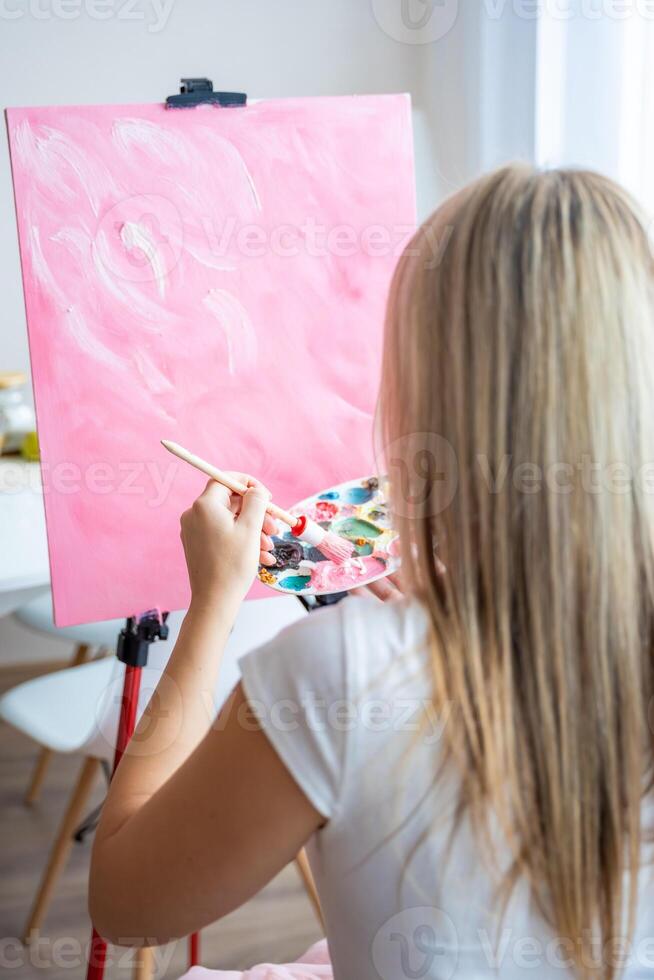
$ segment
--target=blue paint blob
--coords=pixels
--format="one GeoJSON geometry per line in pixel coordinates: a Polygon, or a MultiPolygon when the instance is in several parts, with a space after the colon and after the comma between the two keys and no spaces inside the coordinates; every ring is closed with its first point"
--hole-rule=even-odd
{"type": "Polygon", "coordinates": [[[339,499],[340,495],[338,491],[331,490],[333,491],[328,491],[319,495],[317,499],[322,500],[334,500],[339,499]]]}
{"type": "Polygon", "coordinates": [[[292,575],[278,581],[278,585],[286,589],[297,592],[303,591],[308,585],[310,581],[310,576],[300,575],[292,575]]]}
{"type": "Polygon", "coordinates": [[[344,499],[348,503],[358,505],[368,502],[373,496],[373,490],[368,487],[352,487],[345,491],[344,499]]]}

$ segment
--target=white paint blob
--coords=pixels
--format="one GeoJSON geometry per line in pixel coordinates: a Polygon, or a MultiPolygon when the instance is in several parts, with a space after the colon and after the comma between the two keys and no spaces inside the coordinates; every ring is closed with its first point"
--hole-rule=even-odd
{"type": "Polygon", "coordinates": [[[39,226],[33,225],[29,229],[29,249],[32,261],[32,266],[35,277],[40,283],[45,292],[64,310],[69,302],[55,279],[44,255],[41,243],[39,226]]]}
{"type": "Polygon", "coordinates": [[[150,355],[142,349],[136,349],[133,353],[133,359],[141,376],[149,390],[155,394],[162,394],[172,392],[174,387],[169,377],[162,372],[154,363],[150,355]]]}
{"type": "Polygon", "coordinates": [[[127,366],[127,362],[104,345],[90,327],[80,310],[74,306],[70,306],[66,311],[66,321],[69,331],[77,344],[78,348],[90,356],[100,365],[107,368],[124,370],[127,366]]]}
{"type": "Polygon", "coordinates": [[[81,189],[95,216],[99,214],[103,199],[120,193],[107,167],[81,148],[78,144],[61,132],[48,126],[39,127],[38,133],[24,120],[14,131],[15,145],[22,164],[39,185],[43,197],[52,204],[64,201],[71,203],[77,199],[81,189]]]}
{"type": "Polygon", "coordinates": [[[148,228],[144,224],[127,221],[122,227],[120,233],[121,240],[127,250],[137,249],[142,252],[152,271],[152,276],[156,283],[159,294],[163,299],[165,295],[165,277],[166,273],[165,264],[148,228]]]}
{"type": "Polygon", "coordinates": [[[253,178],[242,155],[233,143],[213,131],[207,131],[206,134],[208,140],[212,143],[215,148],[219,150],[229,164],[234,165],[235,169],[241,173],[245,180],[248,186],[252,201],[256,209],[260,212],[262,208],[260,196],[253,178]]]}
{"type": "Polygon", "coordinates": [[[183,160],[188,160],[188,154],[185,146],[175,133],[145,119],[131,118],[119,118],[113,123],[112,132],[114,142],[128,155],[134,147],[138,147],[164,163],[170,162],[171,151],[183,160]]]}
{"type": "Polygon", "coordinates": [[[225,337],[228,355],[228,373],[233,376],[241,372],[255,369],[257,358],[257,343],[256,334],[247,312],[236,297],[226,290],[217,288],[209,290],[202,302],[218,321],[225,337]]]}

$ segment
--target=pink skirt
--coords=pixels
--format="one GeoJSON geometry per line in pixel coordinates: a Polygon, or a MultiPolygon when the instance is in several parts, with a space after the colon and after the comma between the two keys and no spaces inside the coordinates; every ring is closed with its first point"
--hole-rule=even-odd
{"type": "Polygon", "coordinates": [[[296,962],[284,964],[259,964],[245,971],[231,971],[215,970],[197,966],[190,969],[180,980],[332,980],[333,975],[326,940],[323,939],[313,946],[296,962]]]}

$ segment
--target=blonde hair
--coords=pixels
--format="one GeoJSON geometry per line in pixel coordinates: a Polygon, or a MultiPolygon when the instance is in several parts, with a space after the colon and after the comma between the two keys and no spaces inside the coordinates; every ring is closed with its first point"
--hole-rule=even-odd
{"type": "Polygon", "coordinates": [[[380,407],[382,427],[408,587],[428,608],[433,626],[433,683],[436,706],[452,702],[458,709],[445,728],[446,756],[459,766],[462,806],[485,837],[491,811],[499,820],[512,854],[512,870],[502,879],[505,898],[518,879],[526,875],[544,917],[572,944],[577,975],[613,978],[617,965],[592,959],[592,935],[607,943],[633,929],[641,848],[641,803],[651,775],[652,737],[647,718],[654,694],[652,643],[654,595],[654,276],[646,226],[628,195],[606,178],[585,171],[539,171],[514,165],[485,176],[447,202],[419,230],[397,266],[388,309],[380,407]]]}

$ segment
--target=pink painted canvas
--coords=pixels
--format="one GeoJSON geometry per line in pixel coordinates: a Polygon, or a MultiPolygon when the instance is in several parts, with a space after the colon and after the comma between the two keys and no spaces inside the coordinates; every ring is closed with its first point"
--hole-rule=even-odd
{"type": "MultiPolygon", "coordinates": [[[[220,467],[253,473],[268,485],[276,501],[285,507],[322,489],[374,470],[372,431],[388,285],[399,254],[416,221],[409,98],[400,95],[263,101],[244,107],[167,110],[161,105],[54,107],[7,110],[7,117],[42,464],[56,622],[62,625],[126,616],[154,606],[176,610],[188,605],[189,592],[178,530],[180,514],[203,488],[202,476],[164,451],[159,439],[173,439],[220,467]]],[[[252,595],[273,594],[259,582],[252,595]]]]}

